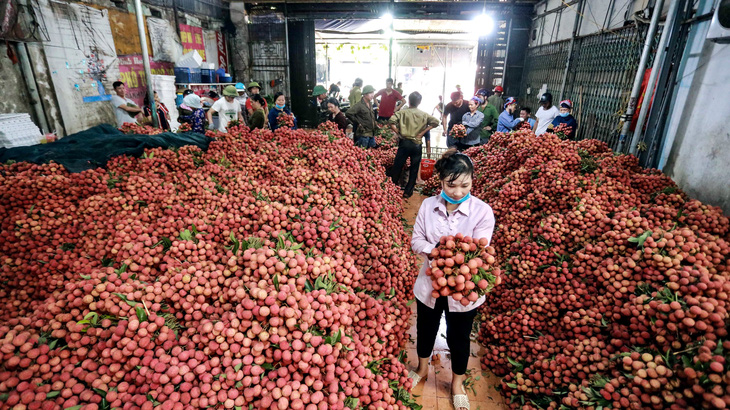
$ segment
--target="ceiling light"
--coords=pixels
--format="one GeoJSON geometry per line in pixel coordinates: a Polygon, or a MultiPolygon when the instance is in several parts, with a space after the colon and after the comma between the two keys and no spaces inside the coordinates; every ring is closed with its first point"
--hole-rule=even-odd
{"type": "Polygon", "coordinates": [[[473,26],[473,32],[477,34],[481,37],[485,36],[491,33],[494,27],[494,22],[492,18],[487,13],[482,13],[474,18],[472,22],[473,26]]]}

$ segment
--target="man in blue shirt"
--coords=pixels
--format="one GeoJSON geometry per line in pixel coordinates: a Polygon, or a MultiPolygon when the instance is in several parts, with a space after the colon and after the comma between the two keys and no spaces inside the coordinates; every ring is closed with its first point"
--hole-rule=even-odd
{"type": "Polygon", "coordinates": [[[561,124],[569,128],[564,132],[566,138],[571,140],[575,140],[576,133],[578,126],[578,124],[574,117],[570,114],[573,108],[573,105],[571,101],[566,99],[560,102],[560,115],[556,117],[548,127],[548,128],[552,133],[561,124]]]}
{"type": "Polygon", "coordinates": [[[535,123],[535,119],[531,118],[531,108],[529,107],[524,106],[520,108],[520,117],[524,120],[522,121],[527,121],[529,124],[531,129],[534,129],[535,123]]]}
{"type": "Polygon", "coordinates": [[[513,97],[508,97],[504,105],[504,111],[499,115],[497,129],[498,132],[503,132],[505,133],[513,131],[518,124],[524,120],[520,117],[515,118],[514,115],[516,108],[517,104],[517,100],[513,97]]]}

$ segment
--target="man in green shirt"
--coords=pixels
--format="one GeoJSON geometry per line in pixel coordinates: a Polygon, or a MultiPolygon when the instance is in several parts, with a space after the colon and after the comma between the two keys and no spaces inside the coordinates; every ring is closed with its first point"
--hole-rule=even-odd
{"type": "Polygon", "coordinates": [[[489,103],[497,108],[498,112],[500,113],[505,110],[503,106],[505,101],[502,96],[503,92],[504,92],[503,87],[499,86],[495,86],[493,90],[494,93],[488,99],[489,103]]]}
{"type": "Polygon", "coordinates": [[[370,85],[366,85],[362,91],[362,99],[346,111],[346,116],[352,123],[357,125],[355,132],[355,144],[365,148],[372,148],[376,146],[374,138],[376,127],[377,129],[376,117],[374,112],[372,103],[374,96],[375,89],[370,85]]]}
{"type": "Polygon", "coordinates": [[[422,141],[425,133],[439,125],[439,120],[423,111],[417,108],[423,98],[419,92],[414,92],[409,95],[409,108],[397,111],[389,120],[390,127],[395,134],[399,136],[399,145],[391,172],[391,176],[394,184],[398,185],[406,159],[410,157],[409,178],[404,190],[403,197],[408,198],[412,196],[418,175],[422,154],[422,141]]]}
{"type": "Polygon", "coordinates": [[[362,93],[361,88],[363,84],[363,80],[360,78],[356,78],[352,88],[349,95],[349,104],[352,108],[355,104],[359,103],[362,98],[362,93]]]}
{"type": "Polygon", "coordinates": [[[484,114],[484,118],[481,125],[480,138],[479,144],[486,144],[497,126],[499,114],[497,107],[489,103],[487,98],[488,92],[486,89],[479,89],[476,94],[477,98],[481,101],[481,105],[476,109],[484,114]]]}

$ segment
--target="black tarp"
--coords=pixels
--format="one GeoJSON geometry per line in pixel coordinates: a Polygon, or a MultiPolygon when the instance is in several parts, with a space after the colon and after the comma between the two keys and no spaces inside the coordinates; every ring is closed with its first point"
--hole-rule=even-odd
{"type": "Polygon", "coordinates": [[[40,164],[52,161],[64,165],[68,171],[73,173],[104,166],[112,157],[126,155],[138,157],[142,155],[145,149],[161,147],[166,148],[172,147],[177,148],[188,145],[194,145],[206,151],[211,139],[201,134],[191,132],[178,134],[169,132],[156,135],[131,135],[125,134],[109,124],[103,124],[68,136],[52,143],[6,149],[0,147],[0,164],[11,160],[19,162],[23,161],[40,164]]]}

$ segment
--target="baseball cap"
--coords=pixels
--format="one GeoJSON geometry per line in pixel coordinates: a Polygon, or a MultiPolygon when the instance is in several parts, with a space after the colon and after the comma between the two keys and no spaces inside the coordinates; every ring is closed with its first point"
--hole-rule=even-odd
{"type": "Polygon", "coordinates": [[[515,104],[517,103],[517,99],[514,97],[508,97],[503,107],[504,108],[506,109],[509,105],[515,104]]]}
{"type": "Polygon", "coordinates": [[[573,107],[573,104],[571,100],[567,99],[566,100],[562,100],[560,103],[560,106],[563,107],[570,109],[574,108],[573,107]]]}
{"type": "Polygon", "coordinates": [[[504,92],[503,87],[499,86],[496,86],[494,89],[495,92],[504,92]]]}

